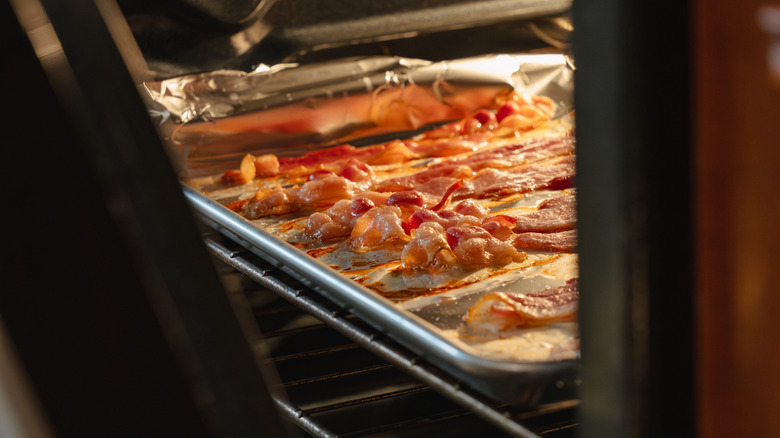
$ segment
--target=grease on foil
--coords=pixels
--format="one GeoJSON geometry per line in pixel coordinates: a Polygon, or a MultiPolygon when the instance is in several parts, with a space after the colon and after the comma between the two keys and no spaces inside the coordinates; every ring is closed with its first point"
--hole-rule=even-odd
{"type": "Polygon", "coordinates": [[[541,55],[490,55],[439,62],[397,57],[372,57],[345,59],[300,66],[295,64],[263,65],[250,72],[223,70],[144,83],[143,88],[155,107],[149,111],[170,114],[165,131],[182,177],[200,176],[227,170],[235,159],[246,153],[298,154],[317,147],[402,132],[409,132],[462,117],[479,108],[487,106],[499,90],[514,89],[549,96],[565,111],[572,107],[572,68],[564,54],[541,55]]]}

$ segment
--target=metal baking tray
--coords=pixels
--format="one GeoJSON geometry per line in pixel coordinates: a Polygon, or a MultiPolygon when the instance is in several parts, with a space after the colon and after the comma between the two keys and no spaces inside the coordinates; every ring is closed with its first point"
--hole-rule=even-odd
{"type": "Polygon", "coordinates": [[[485,359],[467,351],[461,346],[444,336],[441,329],[417,314],[400,308],[392,302],[373,291],[354,282],[299,249],[256,227],[244,218],[189,186],[183,185],[184,194],[199,215],[211,226],[256,254],[359,317],[372,326],[462,381],[471,388],[492,399],[515,406],[533,406],[551,384],[559,389],[577,387],[579,365],[577,359],[555,362],[514,362],[485,359]]]}
{"type": "MultiPolygon", "coordinates": [[[[579,360],[537,361],[516,361],[485,358],[458,340],[446,335],[446,329],[458,321],[472,300],[441,300],[439,296],[426,297],[412,306],[387,299],[229,209],[212,197],[183,182],[184,193],[196,211],[208,224],[364,320],[374,327],[489,398],[515,406],[532,406],[550,384],[559,389],[577,386],[579,360]]],[[[167,116],[182,125],[189,123],[220,127],[219,118],[248,117],[278,106],[293,105],[317,95],[324,95],[329,99],[350,98],[364,93],[375,96],[374,92],[413,84],[418,87],[446,87],[450,94],[432,93],[443,101],[463,95],[472,96],[474,90],[508,87],[553,97],[566,115],[571,110],[572,62],[563,55],[524,55],[488,56],[434,64],[417,60],[380,59],[360,60],[359,74],[355,73],[355,60],[329,65],[316,84],[294,88],[282,87],[289,79],[276,77],[264,78],[262,82],[278,85],[278,91],[272,92],[270,87],[257,99],[235,99],[235,94],[219,102],[240,101],[241,105],[212,105],[202,96],[187,107],[180,99],[176,107],[165,109],[181,112],[167,116]],[[221,108],[224,114],[210,113],[209,120],[183,119],[183,115],[221,108]],[[359,83],[358,91],[333,94],[334,82],[343,89],[359,83]],[[342,66],[350,66],[349,81],[344,81],[342,66]],[[284,102],[279,102],[278,96],[284,96],[284,102]]],[[[182,179],[236,166],[238,157],[249,150],[299,153],[307,148],[331,145],[350,138],[350,143],[372,144],[384,136],[412,136],[415,130],[401,132],[351,124],[352,128],[338,130],[338,136],[316,131],[320,141],[314,145],[294,142],[291,146],[262,142],[267,130],[249,142],[241,132],[242,141],[234,142],[236,132],[220,131],[224,138],[214,133],[204,134],[199,140],[189,136],[186,142],[173,142],[171,156],[179,159],[182,179]],[[185,152],[198,151],[194,161],[185,152]],[[192,173],[192,162],[197,169],[192,173]]],[[[449,120],[425,119],[416,130],[449,120]]],[[[299,78],[297,68],[284,66],[280,70],[299,78]]],[[[219,89],[233,89],[222,84],[208,92],[218,94],[219,89]]],[[[545,283],[527,282],[526,287],[537,287],[545,283]]],[[[234,85],[222,72],[220,79],[234,85]]],[[[236,80],[245,80],[246,76],[236,75],[236,80]]]]}

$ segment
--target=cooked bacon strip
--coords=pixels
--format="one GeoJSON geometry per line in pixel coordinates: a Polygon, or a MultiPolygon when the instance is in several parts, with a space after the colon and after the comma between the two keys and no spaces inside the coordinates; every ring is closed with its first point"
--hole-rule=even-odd
{"type": "Polygon", "coordinates": [[[413,141],[408,143],[408,149],[418,157],[449,157],[469,152],[473,152],[483,148],[488,145],[488,139],[492,136],[488,133],[480,132],[455,138],[449,138],[432,141],[413,141]]]}
{"type": "Polygon", "coordinates": [[[510,239],[514,234],[513,229],[516,223],[516,218],[505,215],[493,215],[485,218],[482,223],[481,226],[493,236],[503,241],[510,239]]]}
{"type": "Polygon", "coordinates": [[[563,286],[553,287],[525,294],[501,292],[490,293],[481,298],[476,304],[469,309],[465,317],[466,326],[472,333],[489,332],[495,333],[514,328],[541,326],[552,323],[559,322],[576,321],[579,292],[578,279],[571,279],[563,286]]]}
{"type": "Polygon", "coordinates": [[[495,238],[482,228],[473,225],[453,226],[447,227],[440,222],[428,221],[423,223],[412,232],[412,240],[405,245],[401,258],[403,269],[441,269],[459,266],[472,269],[494,266],[502,266],[512,262],[524,260],[527,255],[523,252],[519,252],[512,246],[495,238]]]}
{"type": "Polygon", "coordinates": [[[480,109],[471,115],[455,121],[444,124],[437,128],[429,130],[420,136],[421,140],[438,139],[447,139],[467,137],[471,136],[471,140],[480,136],[473,136],[474,134],[485,133],[489,132],[498,127],[498,121],[494,112],[487,109],[480,109]]]}
{"type": "Polygon", "coordinates": [[[245,184],[255,178],[256,174],[255,157],[250,154],[246,154],[242,159],[239,170],[228,170],[221,176],[220,181],[222,184],[229,185],[240,185],[245,184]]]}
{"type": "Polygon", "coordinates": [[[425,206],[425,197],[420,193],[416,191],[400,191],[388,196],[386,203],[387,205],[400,207],[404,206],[408,207],[412,206],[421,207],[425,206]]]}
{"type": "Polygon", "coordinates": [[[303,236],[311,240],[326,241],[346,237],[350,235],[358,219],[373,207],[384,204],[388,200],[388,195],[372,192],[364,192],[357,195],[351,200],[340,200],[327,210],[323,212],[315,212],[308,218],[303,236]]]}
{"type": "Polygon", "coordinates": [[[336,174],[349,180],[355,183],[361,183],[364,189],[367,189],[374,181],[375,175],[373,169],[367,164],[351,157],[336,174]]]}
{"type": "Polygon", "coordinates": [[[336,146],[312,151],[296,157],[281,157],[278,159],[280,172],[287,174],[293,173],[298,174],[306,174],[318,169],[323,168],[323,165],[341,162],[351,159],[355,159],[363,161],[377,154],[383,147],[383,145],[359,148],[346,144],[336,146]]]}
{"type": "Polygon", "coordinates": [[[464,158],[455,157],[429,167],[433,169],[447,166],[458,165],[468,166],[472,171],[476,171],[487,168],[500,169],[511,168],[530,163],[561,156],[574,154],[575,148],[573,134],[569,132],[565,135],[556,137],[537,139],[533,139],[523,143],[508,145],[476,153],[464,158]]]}
{"type": "Polygon", "coordinates": [[[404,246],[401,256],[402,268],[407,270],[422,269],[420,268],[432,269],[445,268],[455,264],[455,257],[445,238],[444,229],[441,224],[434,222],[426,222],[414,231],[412,240],[404,246]]]}
{"type": "Polygon", "coordinates": [[[526,256],[525,252],[520,252],[513,246],[494,237],[483,228],[476,226],[457,226],[446,229],[446,239],[460,265],[468,267],[481,267],[505,265],[514,261],[523,261],[526,256]]]}
{"type": "Polygon", "coordinates": [[[402,141],[397,139],[385,144],[381,150],[375,155],[365,160],[368,164],[375,165],[384,165],[389,164],[402,163],[419,157],[416,153],[409,149],[408,145],[412,143],[409,141],[402,141]]]}
{"type": "Polygon", "coordinates": [[[565,156],[546,163],[538,163],[530,167],[507,170],[483,169],[472,179],[465,182],[464,187],[454,194],[455,199],[460,199],[468,197],[476,197],[483,198],[507,195],[517,193],[524,193],[536,190],[547,189],[558,189],[569,188],[574,176],[574,156],[565,156]]]}
{"type": "MultiPolygon", "coordinates": [[[[467,199],[460,202],[453,207],[451,211],[459,214],[467,216],[471,216],[481,220],[488,214],[488,210],[486,208],[482,207],[477,204],[472,200],[467,199]]],[[[439,214],[446,214],[447,212],[443,211],[439,214]]]]}
{"type": "Polygon", "coordinates": [[[370,166],[357,160],[351,159],[345,162],[338,175],[328,170],[321,169],[309,175],[308,180],[302,186],[293,188],[261,189],[255,195],[244,207],[243,211],[246,217],[253,219],[274,215],[286,214],[303,210],[316,210],[330,207],[338,201],[344,199],[351,199],[355,194],[368,188],[374,182],[374,173],[370,166]]]}
{"type": "Polygon", "coordinates": [[[254,219],[267,216],[285,214],[306,209],[316,209],[330,206],[342,199],[351,199],[356,191],[356,184],[343,177],[333,175],[309,181],[301,186],[287,189],[279,188],[271,190],[260,190],[255,195],[243,208],[243,213],[247,218],[254,219]]]}
{"type": "Polygon", "coordinates": [[[351,233],[349,243],[352,249],[358,252],[365,252],[381,248],[386,246],[409,241],[409,237],[404,230],[401,224],[401,208],[392,206],[382,205],[370,209],[366,213],[359,217],[351,233]]]}
{"type": "Polygon", "coordinates": [[[573,139],[568,135],[552,139],[504,147],[479,153],[467,158],[458,160],[454,159],[433,165],[426,169],[412,174],[381,181],[374,186],[372,190],[385,191],[414,190],[434,196],[442,196],[451,185],[462,179],[465,185],[454,194],[455,200],[471,197],[487,197],[532,191],[545,188],[556,189],[564,189],[572,186],[574,173],[573,139]]]}
{"type": "Polygon", "coordinates": [[[419,209],[415,211],[404,220],[402,224],[404,230],[408,233],[427,222],[435,222],[444,227],[444,230],[454,226],[479,225],[483,217],[487,214],[487,210],[473,203],[473,201],[467,200],[459,203],[451,210],[446,210],[437,212],[431,209],[419,209]]]}
{"type": "Polygon", "coordinates": [[[447,188],[440,201],[435,205],[430,208],[433,211],[437,212],[441,210],[449,204],[453,193],[459,189],[463,186],[463,180],[458,180],[447,188]]]}
{"type": "MultiPolygon", "coordinates": [[[[419,187],[427,183],[444,178],[448,181],[447,187],[459,179],[471,178],[474,174],[468,166],[452,165],[453,166],[441,166],[420,171],[410,175],[394,178],[379,182],[372,188],[375,191],[385,192],[388,191],[419,190],[419,187]]],[[[442,191],[439,195],[444,194],[442,191]]]]}
{"type": "Polygon", "coordinates": [[[573,193],[566,194],[544,200],[539,205],[536,211],[530,213],[519,215],[515,218],[515,224],[512,231],[519,233],[533,231],[538,232],[552,232],[571,229],[576,225],[576,199],[573,193]]]}
{"type": "MultiPolygon", "coordinates": [[[[405,191],[392,194],[373,192],[365,192],[357,195],[351,200],[340,200],[325,212],[314,212],[307,221],[304,236],[310,239],[323,240],[329,240],[349,236],[361,216],[375,206],[384,205],[401,208],[399,217],[405,217],[423,211],[440,218],[435,212],[437,206],[449,204],[449,194],[445,196],[439,203],[430,210],[419,208],[424,206],[424,198],[419,192],[411,191],[405,191]]],[[[486,211],[470,201],[459,203],[456,209],[477,215],[481,218],[486,211]]],[[[467,213],[442,212],[451,218],[454,213],[460,217],[467,213]]],[[[401,226],[408,235],[411,228],[404,222],[401,226]]],[[[460,186],[455,184],[450,190],[450,194],[460,186]]]]}
{"type": "Polygon", "coordinates": [[[541,114],[544,117],[548,118],[552,116],[555,106],[553,101],[549,97],[543,96],[535,96],[520,92],[512,90],[503,95],[495,96],[492,107],[497,109],[496,117],[499,122],[503,121],[507,116],[515,114],[521,114],[530,117],[541,114]]]}
{"type": "Polygon", "coordinates": [[[531,232],[521,233],[514,236],[513,241],[514,247],[520,249],[524,249],[540,251],[563,252],[575,252],[577,245],[577,237],[575,229],[551,233],[543,233],[531,232]]]}

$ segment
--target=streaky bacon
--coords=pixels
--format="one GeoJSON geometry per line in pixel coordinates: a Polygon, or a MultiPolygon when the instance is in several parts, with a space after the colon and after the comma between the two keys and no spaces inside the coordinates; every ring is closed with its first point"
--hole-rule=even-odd
{"type": "Polygon", "coordinates": [[[350,235],[350,247],[357,252],[365,252],[400,243],[404,243],[409,241],[409,237],[403,229],[401,222],[401,209],[397,207],[384,205],[380,205],[370,209],[366,213],[359,217],[350,235]]]}
{"type": "Polygon", "coordinates": [[[431,209],[423,208],[416,210],[403,221],[402,225],[407,234],[416,229],[426,222],[435,222],[442,226],[445,230],[451,227],[462,225],[478,225],[488,211],[472,202],[474,201],[466,200],[455,205],[452,210],[435,211],[431,209]]]}
{"type": "Polygon", "coordinates": [[[452,184],[448,187],[443,195],[441,200],[435,205],[430,208],[433,211],[437,212],[441,210],[449,204],[453,193],[459,189],[463,186],[463,180],[458,180],[452,184]]]}
{"type": "MultiPolygon", "coordinates": [[[[474,217],[481,220],[488,214],[488,210],[475,203],[473,200],[468,199],[460,202],[453,206],[451,211],[460,214],[474,217]]],[[[442,215],[446,212],[441,212],[442,215]]]]}
{"type": "MultiPolygon", "coordinates": [[[[460,199],[468,197],[476,197],[483,198],[508,195],[518,193],[524,193],[536,190],[551,189],[553,184],[565,180],[571,182],[575,174],[574,161],[574,156],[563,156],[548,162],[506,170],[486,169],[480,170],[473,179],[466,181],[463,188],[454,194],[455,199],[460,199]]],[[[569,188],[557,184],[557,189],[569,188]]]]}
{"type": "Polygon", "coordinates": [[[527,232],[516,234],[513,238],[513,244],[515,248],[540,251],[559,252],[575,252],[577,245],[577,235],[575,229],[549,233],[527,232]]]}
{"type": "Polygon", "coordinates": [[[375,175],[373,169],[367,164],[354,158],[350,158],[342,167],[337,174],[353,182],[373,182],[375,175]]]}
{"type": "Polygon", "coordinates": [[[366,163],[373,165],[381,165],[401,163],[408,161],[412,159],[419,158],[419,156],[409,149],[408,144],[411,144],[411,141],[404,141],[396,139],[383,145],[382,149],[375,155],[366,159],[366,163]]]}
{"type": "Polygon", "coordinates": [[[316,212],[311,215],[307,221],[303,234],[307,238],[311,240],[326,241],[346,237],[350,235],[358,219],[372,208],[385,202],[388,196],[382,194],[369,192],[365,192],[357,195],[351,200],[344,199],[337,202],[330,208],[323,212],[316,212]]]}
{"type": "Polygon", "coordinates": [[[474,152],[487,146],[490,133],[477,132],[471,134],[465,135],[455,138],[440,139],[432,141],[412,141],[407,144],[408,149],[414,154],[419,157],[449,157],[469,152],[474,152]]]}
{"type": "MultiPolygon", "coordinates": [[[[441,166],[434,169],[431,168],[408,175],[389,179],[379,182],[372,187],[372,190],[381,192],[390,191],[419,190],[419,187],[427,183],[444,178],[448,179],[447,188],[454,180],[468,178],[473,176],[473,171],[465,166],[453,165],[451,166],[441,166]]],[[[443,194],[444,192],[439,193],[439,195],[443,194]]]]}
{"type": "Polygon", "coordinates": [[[480,198],[519,193],[548,188],[558,190],[571,187],[573,183],[574,173],[573,139],[571,135],[557,137],[484,151],[463,159],[452,159],[430,166],[424,170],[415,173],[378,182],[372,189],[378,191],[414,190],[434,196],[443,196],[449,187],[458,180],[464,180],[464,186],[454,193],[454,199],[462,199],[472,197],[480,198]]]}
{"type": "Polygon", "coordinates": [[[474,333],[487,332],[500,332],[508,329],[540,326],[558,322],[576,321],[579,295],[578,279],[574,278],[562,286],[552,287],[529,293],[496,292],[487,294],[468,310],[465,319],[467,328],[474,333]]]}
{"type": "Polygon", "coordinates": [[[243,212],[246,217],[252,219],[274,215],[286,214],[302,210],[326,208],[333,205],[339,200],[352,198],[360,186],[343,177],[332,175],[308,181],[299,187],[288,188],[264,189],[258,191],[252,199],[243,208],[243,212]]]}
{"type": "Polygon", "coordinates": [[[456,249],[461,242],[473,238],[485,238],[492,237],[489,232],[483,228],[476,226],[459,227],[455,226],[446,229],[446,238],[448,243],[451,248],[456,249]]]}
{"type": "Polygon", "coordinates": [[[475,171],[487,168],[502,169],[510,168],[559,156],[574,154],[575,148],[573,134],[568,133],[560,136],[538,139],[533,139],[523,143],[513,144],[478,152],[467,157],[463,158],[454,157],[442,162],[431,165],[432,170],[438,167],[456,165],[464,165],[475,171]]]}
{"type": "Polygon", "coordinates": [[[380,145],[369,147],[363,147],[359,148],[346,144],[336,146],[312,151],[296,157],[279,157],[279,171],[284,173],[296,169],[300,169],[302,173],[310,173],[305,170],[312,170],[323,167],[321,165],[343,161],[350,159],[364,160],[377,154],[384,146],[380,145]]]}
{"type": "Polygon", "coordinates": [[[514,261],[523,261],[526,256],[525,252],[520,252],[513,246],[492,236],[487,230],[478,226],[457,226],[448,228],[445,233],[447,242],[452,250],[458,262],[462,265],[468,267],[481,267],[505,265],[514,261]]]}
{"type": "Polygon", "coordinates": [[[576,196],[572,193],[569,193],[547,199],[541,202],[536,211],[520,215],[515,218],[515,224],[512,230],[518,233],[535,231],[536,232],[552,232],[571,229],[576,225],[576,196]]]}
{"type": "Polygon", "coordinates": [[[516,222],[514,217],[499,214],[487,217],[482,222],[481,227],[500,240],[505,241],[509,239],[514,235],[513,228],[516,222]]]}
{"type": "Polygon", "coordinates": [[[425,199],[423,195],[416,191],[400,191],[395,193],[394,193],[388,197],[386,204],[392,206],[412,206],[423,207],[425,203],[425,199]]]}
{"type": "Polygon", "coordinates": [[[411,241],[405,245],[401,255],[402,268],[408,270],[423,269],[421,268],[431,269],[446,268],[455,264],[455,257],[444,236],[444,229],[441,224],[434,222],[426,222],[414,231],[411,241]]]}

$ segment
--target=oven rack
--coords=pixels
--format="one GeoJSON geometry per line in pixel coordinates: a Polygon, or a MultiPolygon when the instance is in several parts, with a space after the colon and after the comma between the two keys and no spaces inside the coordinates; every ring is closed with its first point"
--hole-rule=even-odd
{"type": "Polygon", "coordinates": [[[547,393],[534,409],[519,409],[493,402],[471,391],[460,382],[363,322],[358,318],[225,236],[209,229],[203,236],[207,247],[224,269],[221,275],[236,278],[235,291],[249,303],[268,352],[268,361],[274,365],[283,389],[280,395],[272,394],[278,407],[291,421],[310,435],[315,437],[392,436],[424,436],[447,429],[448,436],[478,436],[557,437],[573,437],[577,428],[576,413],[580,401],[572,393],[547,393]]]}

